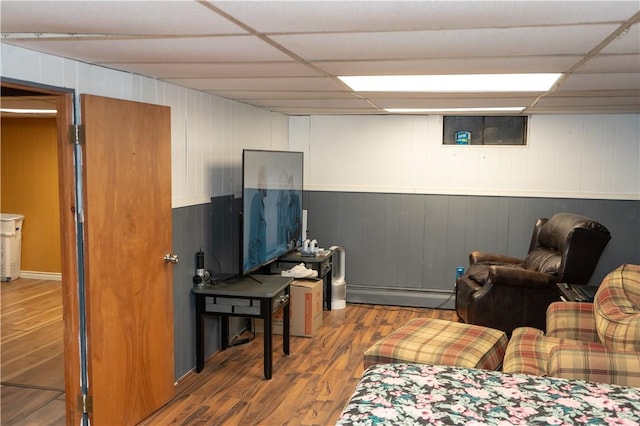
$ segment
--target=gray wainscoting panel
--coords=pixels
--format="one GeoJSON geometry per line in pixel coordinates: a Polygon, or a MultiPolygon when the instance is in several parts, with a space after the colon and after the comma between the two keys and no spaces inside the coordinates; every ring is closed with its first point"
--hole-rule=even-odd
{"type": "Polygon", "coordinates": [[[621,200],[596,200],[552,198],[403,194],[308,191],[305,195],[309,236],[317,239],[321,246],[339,245],[346,249],[346,262],[347,300],[351,302],[394,304],[413,306],[437,306],[445,302],[445,307],[453,307],[453,300],[445,301],[452,294],[456,266],[468,267],[468,253],[473,250],[499,253],[523,258],[528,250],[534,225],[537,219],[565,211],[585,215],[601,222],[612,232],[612,239],[603,254],[590,282],[597,286],[607,273],[624,263],[640,263],[640,202],[621,200]]]}
{"type": "MultiPolygon", "coordinates": [[[[436,281],[443,281],[449,283],[442,286],[442,289],[451,289],[453,285],[453,279],[454,275],[440,276],[440,272],[444,269],[444,265],[447,258],[446,250],[444,250],[443,241],[446,241],[448,233],[446,223],[449,197],[441,195],[436,195],[431,198],[425,195],[420,195],[421,202],[424,206],[424,217],[421,219],[424,224],[421,229],[417,224],[418,229],[414,237],[419,240],[414,242],[414,250],[418,253],[423,252],[423,257],[417,259],[418,264],[422,263],[420,278],[421,282],[425,282],[426,286],[435,288],[436,281]],[[422,250],[419,249],[420,245],[425,245],[422,250]]],[[[416,210],[417,220],[420,220],[420,212],[416,210]]],[[[462,260],[459,260],[456,266],[462,266],[462,260]]]]}
{"type": "Polygon", "coordinates": [[[360,220],[358,224],[361,228],[358,249],[361,254],[361,279],[365,282],[376,282],[381,281],[384,269],[387,265],[382,264],[387,260],[381,255],[384,251],[385,241],[384,237],[385,235],[384,230],[387,223],[386,196],[376,196],[378,194],[364,193],[357,205],[362,206],[360,220]],[[379,262],[371,262],[366,264],[364,260],[370,256],[379,259],[379,262]]]}
{"type": "MultiPolygon", "coordinates": [[[[234,272],[238,270],[238,246],[239,242],[238,223],[238,201],[230,197],[212,198],[212,203],[177,208],[173,209],[173,252],[179,255],[180,262],[174,266],[174,298],[175,368],[176,380],[195,367],[195,299],[192,293],[192,278],[195,273],[195,253],[201,249],[205,255],[205,268],[217,274],[222,268],[222,272],[234,272]]],[[[220,349],[220,320],[216,317],[205,317],[205,359],[220,349]]],[[[232,318],[230,322],[230,337],[239,331],[245,325],[242,319],[232,318]]]]}
{"type": "MultiPolygon", "coordinates": [[[[346,249],[347,301],[352,302],[397,305],[453,308],[453,285],[456,266],[468,267],[468,255],[473,249],[522,257],[527,253],[534,224],[538,217],[548,217],[557,212],[568,211],[585,215],[601,222],[611,231],[612,237],[592,277],[591,284],[597,285],[607,273],[624,263],[640,263],[640,201],[470,196],[306,191],[303,198],[304,208],[308,210],[308,237],[317,239],[321,247],[340,245],[346,249]]],[[[175,363],[176,379],[195,367],[195,302],[191,293],[192,277],[195,271],[195,253],[201,248],[205,253],[205,267],[215,272],[237,272],[240,239],[239,226],[240,199],[226,196],[212,198],[211,203],[173,209],[173,250],[181,259],[174,267],[175,363]]],[[[206,356],[219,350],[219,322],[217,318],[206,318],[206,356]]],[[[241,321],[232,321],[231,336],[245,325],[241,321]]]]}
{"type": "MultiPolygon", "coordinates": [[[[176,379],[181,377],[195,367],[195,298],[191,292],[192,286],[192,278],[195,273],[195,255],[198,250],[202,249],[206,254],[210,253],[211,237],[211,217],[209,204],[205,204],[173,209],[173,252],[179,255],[179,262],[174,265],[174,331],[175,355],[174,364],[176,379]]],[[[215,318],[207,318],[206,329],[206,353],[210,354],[219,348],[219,321],[215,318]]],[[[206,256],[205,261],[205,268],[209,265],[210,257],[206,256]]]]}
{"type": "Polygon", "coordinates": [[[240,238],[240,214],[242,206],[242,199],[235,199],[231,196],[212,197],[211,202],[212,227],[210,232],[212,248],[211,253],[213,262],[212,267],[213,274],[235,274],[239,272],[240,238]]]}

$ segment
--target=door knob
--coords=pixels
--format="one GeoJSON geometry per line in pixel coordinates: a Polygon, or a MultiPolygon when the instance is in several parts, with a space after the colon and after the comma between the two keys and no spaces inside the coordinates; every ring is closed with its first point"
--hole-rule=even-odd
{"type": "Polygon", "coordinates": [[[174,254],[168,253],[164,255],[164,259],[165,263],[174,263],[174,264],[179,262],[179,258],[177,254],[174,254]]]}

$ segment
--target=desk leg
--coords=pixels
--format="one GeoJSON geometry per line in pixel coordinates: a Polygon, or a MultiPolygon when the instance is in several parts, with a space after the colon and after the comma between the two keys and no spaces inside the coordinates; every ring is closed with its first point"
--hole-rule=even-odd
{"type": "Polygon", "coordinates": [[[226,315],[222,315],[220,316],[221,322],[221,350],[226,350],[229,346],[229,319],[226,315]]]}
{"type": "Polygon", "coordinates": [[[288,300],[287,303],[283,308],[283,352],[286,356],[290,354],[290,304],[288,300]]]}
{"type": "Polygon", "coordinates": [[[203,369],[204,365],[204,315],[203,315],[205,307],[205,296],[196,295],[196,341],[196,373],[198,373],[203,369]]]}
{"type": "Polygon", "coordinates": [[[261,302],[261,314],[264,325],[264,346],[263,350],[264,364],[264,376],[266,380],[270,380],[272,377],[272,313],[271,309],[272,305],[272,299],[263,299],[261,302]]]}
{"type": "Polygon", "coordinates": [[[332,309],[332,273],[331,268],[326,274],[324,278],[324,284],[326,288],[326,299],[327,310],[331,311],[332,309]]]}

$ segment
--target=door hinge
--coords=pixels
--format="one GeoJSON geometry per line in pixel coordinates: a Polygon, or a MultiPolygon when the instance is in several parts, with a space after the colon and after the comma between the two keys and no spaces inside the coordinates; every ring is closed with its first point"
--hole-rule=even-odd
{"type": "Polygon", "coordinates": [[[81,125],[71,125],[69,135],[70,133],[70,143],[76,145],[84,144],[85,142],[85,130],[83,126],[81,125]]]}
{"type": "Polygon", "coordinates": [[[86,394],[80,394],[78,397],[78,411],[79,409],[82,413],[91,414],[92,414],[92,408],[93,404],[92,401],[92,397],[86,394]]]}

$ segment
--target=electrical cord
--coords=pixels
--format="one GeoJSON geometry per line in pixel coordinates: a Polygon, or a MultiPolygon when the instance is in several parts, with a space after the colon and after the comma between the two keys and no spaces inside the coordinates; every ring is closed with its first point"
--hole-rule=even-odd
{"type": "Polygon", "coordinates": [[[229,344],[229,347],[232,347],[241,345],[246,344],[250,342],[254,339],[256,335],[254,329],[253,321],[249,320],[250,325],[249,329],[246,329],[239,333],[233,338],[229,344]],[[239,336],[246,332],[249,333],[249,337],[239,338],[239,336]]]}
{"type": "Polygon", "coordinates": [[[449,297],[440,304],[434,308],[431,309],[438,309],[442,308],[445,304],[449,302],[455,293],[455,291],[449,294],[449,297]]]}

